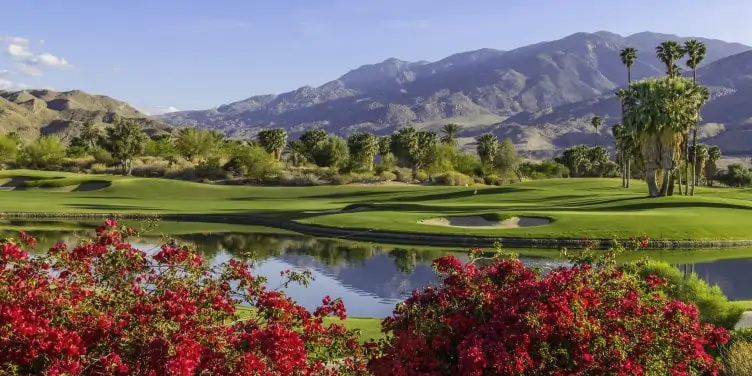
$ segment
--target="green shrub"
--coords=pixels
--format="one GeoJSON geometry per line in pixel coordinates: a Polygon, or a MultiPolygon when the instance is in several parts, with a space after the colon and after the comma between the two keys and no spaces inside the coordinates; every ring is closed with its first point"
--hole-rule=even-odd
{"type": "Polygon", "coordinates": [[[473,183],[473,179],[466,175],[460,173],[454,172],[450,172],[448,173],[442,174],[435,177],[435,183],[440,185],[457,186],[464,186],[469,185],[473,183]]]}
{"type": "Polygon", "coordinates": [[[352,174],[334,174],[331,178],[331,183],[335,185],[344,185],[349,184],[353,182],[354,178],[352,174]]]}
{"type": "Polygon", "coordinates": [[[108,166],[105,164],[99,163],[95,163],[91,165],[90,169],[91,173],[96,174],[103,174],[108,173],[108,166]]]}
{"type": "Polygon", "coordinates": [[[650,260],[637,271],[643,278],[649,275],[655,275],[664,279],[669,283],[663,289],[671,298],[695,304],[698,308],[700,322],[708,323],[728,329],[732,329],[740,319],[745,309],[737,304],[728,300],[718,285],[711,286],[701,279],[694,273],[685,278],[682,272],[665,262],[650,260]]]}
{"type": "Polygon", "coordinates": [[[484,213],[479,215],[479,216],[488,221],[497,222],[501,222],[513,218],[513,216],[507,214],[495,212],[491,212],[493,213],[484,213]]]}
{"type": "Polygon", "coordinates": [[[397,181],[408,183],[412,183],[413,181],[412,172],[413,171],[408,168],[398,168],[393,172],[395,172],[397,181]]]}
{"type": "Polygon", "coordinates": [[[490,185],[500,186],[503,185],[503,178],[502,178],[497,175],[492,175],[494,174],[490,175],[485,175],[484,180],[485,184],[490,185]]]}
{"type": "Polygon", "coordinates": [[[106,150],[100,147],[95,148],[91,149],[90,154],[94,159],[96,163],[99,163],[109,165],[113,164],[114,160],[111,154],[106,150]]]}
{"type": "Polygon", "coordinates": [[[422,183],[427,181],[429,179],[429,175],[426,172],[422,171],[416,171],[413,177],[414,179],[415,180],[422,183]]]}
{"type": "Polygon", "coordinates": [[[384,181],[392,181],[397,180],[397,175],[390,171],[384,171],[379,174],[379,178],[384,181]]]}
{"type": "Polygon", "coordinates": [[[728,376],[748,376],[752,375],[752,342],[742,341],[738,341],[728,345],[724,346],[721,352],[724,368],[724,374],[728,376]]]}

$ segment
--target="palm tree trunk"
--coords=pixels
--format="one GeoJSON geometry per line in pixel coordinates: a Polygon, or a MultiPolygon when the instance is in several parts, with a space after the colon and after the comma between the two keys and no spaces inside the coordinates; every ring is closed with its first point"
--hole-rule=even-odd
{"type": "Polygon", "coordinates": [[[622,187],[625,188],[626,188],[626,162],[624,157],[624,153],[622,151],[620,158],[621,156],[621,162],[620,160],[621,167],[622,187]]]}
{"type": "Polygon", "coordinates": [[[687,196],[689,193],[689,178],[690,180],[689,171],[689,165],[688,161],[689,151],[689,132],[686,132],[684,139],[685,139],[684,158],[682,159],[684,162],[684,174],[686,179],[684,192],[687,196]]]}
{"type": "Polygon", "coordinates": [[[659,196],[664,197],[668,195],[669,186],[671,181],[673,180],[672,178],[674,171],[672,170],[664,170],[662,175],[662,179],[659,196]]]}
{"type": "Polygon", "coordinates": [[[646,167],[646,182],[648,186],[649,192],[649,197],[656,197],[660,194],[656,182],[656,169],[652,167],[646,167]]]}
{"type": "Polygon", "coordinates": [[[629,155],[627,155],[626,162],[626,183],[625,188],[629,188],[630,186],[631,172],[631,156],[629,155]]]}
{"type": "MultiPolygon", "coordinates": [[[[693,131],[693,136],[692,149],[693,153],[692,158],[692,163],[693,179],[691,191],[691,196],[695,195],[696,180],[697,180],[696,176],[697,158],[697,151],[696,147],[697,143],[697,138],[698,124],[694,124],[693,131]]],[[[696,77],[696,67],[693,71],[693,81],[696,85],[697,80],[696,77]]]]}

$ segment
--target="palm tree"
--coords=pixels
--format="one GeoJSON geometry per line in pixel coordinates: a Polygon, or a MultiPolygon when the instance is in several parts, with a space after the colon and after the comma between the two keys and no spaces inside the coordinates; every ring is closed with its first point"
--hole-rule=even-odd
{"type": "Polygon", "coordinates": [[[449,123],[444,125],[441,129],[442,135],[440,142],[447,145],[452,145],[456,146],[456,136],[460,129],[459,125],[453,123],[449,123]]]}
{"type": "MultiPolygon", "coordinates": [[[[707,49],[704,43],[693,39],[689,39],[685,41],[684,50],[688,57],[686,64],[692,70],[693,78],[693,82],[697,83],[697,78],[696,76],[697,68],[704,58],[707,52],[707,49]]],[[[693,124],[692,149],[693,150],[692,157],[692,171],[698,171],[697,166],[697,141],[698,123],[693,124]]],[[[692,184],[691,195],[694,196],[697,179],[694,177],[692,184]]]]}
{"type": "Polygon", "coordinates": [[[660,79],[652,78],[632,83],[624,99],[627,129],[635,136],[635,143],[639,145],[646,171],[646,178],[650,197],[664,196],[668,194],[670,178],[681,155],[680,145],[686,125],[699,120],[699,110],[707,100],[707,89],[685,78],[669,76],[660,79]],[[662,178],[660,189],[656,182],[656,174],[660,170],[662,178]]]}
{"type": "MultiPolygon", "coordinates": [[[[666,67],[666,72],[669,77],[679,77],[681,73],[679,67],[676,63],[684,54],[684,49],[677,41],[666,40],[656,47],[656,54],[658,58],[666,67]]],[[[687,143],[688,141],[686,137],[683,141],[684,149],[685,149],[684,156],[687,156],[686,150],[688,150],[687,143]]],[[[679,194],[682,195],[681,176],[681,171],[679,170],[679,194]]],[[[671,190],[673,190],[674,179],[670,179],[671,190]]],[[[681,144],[676,146],[681,149],[681,144]]],[[[687,133],[689,128],[686,129],[685,136],[687,133]]]]}
{"type": "Polygon", "coordinates": [[[706,181],[708,186],[713,186],[713,179],[715,176],[717,169],[716,163],[721,157],[721,149],[715,145],[708,148],[708,159],[705,166],[705,171],[706,181]]]}
{"type": "Polygon", "coordinates": [[[693,187],[700,184],[700,178],[702,177],[705,165],[709,158],[709,150],[708,146],[703,144],[699,144],[694,148],[694,152],[693,159],[697,162],[694,166],[695,170],[694,169],[693,176],[695,181],[693,181],[693,187]]]}
{"type": "Polygon", "coordinates": [[[666,72],[669,77],[678,77],[681,73],[679,67],[676,63],[676,61],[681,59],[685,53],[684,49],[677,41],[666,40],[656,47],[656,54],[659,60],[666,66],[667,70],[666,72]]]}
{"type": "Polygon", "coordinates": [[[599,128],[602,126],[602,118],[598,116],[593,116],[591,120],[591,125],[594,127],[595,131],[595,144],[597,144],[597,137],[599,128]]]}
{"type": "Polygon", "coordinates": [[[499,142],[498,138],[494,134],[490,133],[487,133],[480,136],[477,140],[477,145],[476,147],[477,153],[481,161],[485,165],[491,164],[497,151],[499,142]]]}
{"type": "MultiPolygon", "coordinates": [[[[637,59],[637,49],[633,47],[626,47],[620,51],[620,57],[622,64],[626,66],[628,78],[628,88],[631,83],[631,68],[637,59]]],[[[632,159],[631,148],[625,150],[625,174],[626,178],[623,185],[625,188],[629,188],[631,176],[631,161],[632,159]]],[[[624,103],[622,99],[622,122],[625,122],[625,112],[624,103]]],[[[625,128],[625,133],[621,136],[626,137],[631,137],[626,131],[626,125],[625,128]]],[[[624,98],[618,92],[619,98],[624,98]]]]}
{"type": "Polygon", "coordinates": [[[619,165],[621,172],[622,182],[622,186],[626,188],[626,163],[625,159],[626,151],[624,147],[623,142],[625,136],[626,130],[624,125],[620,123],[616,123],[612,128],[612,132],[614,139],[616,152],[619,165]]]}
{"type": "Polygon", "coordinates": [[[278,161],[281,157],[282,152],[287,142],[287,133],[284,129],[278,128],[274,128],[272,129],[266,129],[259,132],[258,137],[259,144],[278,161]]]}
{"type": "Polygon", "coordinates": [[[379,139],[371,133],[357,133],[350,136],[347,141],[351,159],[356,165],[355,167],[359,169],[364,169],[368,171],[373,171],[374,158],[379,148],[379,139]]]}

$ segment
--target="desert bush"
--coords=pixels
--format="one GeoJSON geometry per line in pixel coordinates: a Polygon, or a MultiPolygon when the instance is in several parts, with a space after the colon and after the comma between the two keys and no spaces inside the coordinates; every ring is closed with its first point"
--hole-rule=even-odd
{"type": "MultiPolygon", "coordinates": [[[[324,324],[324,317],[334,315],[345,318],[345,308],[341,301],[325,297],[320,307],[311,313],[278,291],[263,288],[264,276],[255,275],[251,264],[233,259],[217,267],[211,267],[190,247],[165,244],[151,256],[127,243],[127,237],[137,234],[131,229],[118,227],[115,221],[109,220],[97,230],[97,236],[70,249],[60,242],[46,253],[28,257],[28,247],[33,247],[35,240],[24,233],[0,244],[0,373],[20,375],[292,375],[330,375],[325,363],[337,359],[346,360],[332,365],[347,375],[364,368],[357,333],[337,324],[324,324]],[[253,310],[242,312],[237,308],[239,304],[254,306],[253,310]]],[[[292,283],[306,280],[306,274],[288,271],[282,273],[292,283]]]]}
{"type": "Polygon", "coordinates": [[[335,185],[344,185],[352,183],[354,180],[354,178],[352,174],[333,174],[331,178],[331,183],[335,185]]]}
{"type": "Polygon", "coordinates": [[[111,154],[103,148],[99,147],[95,147],[90,150],[89,154],[94,158],[95,162],[108,165],[112,165],[115,161],[111,154]]]}
{"type": "Polygon", "coordinates": [[[219,157],[213,156],[201,161],[196,165],[195,171],[197,178],[202,179],[214,180],[218,179],[222,179],[226,177],[226,173],[223,169],[222,163],[219,157]]]}
{"type": "Polygon", "coordinates": [[[413,181],[413,174],[411,169],[407,168],[396,168],[394,171],[396,178],[397,181],[408,183],[412,183],[413,181]]]}
{"type": "Polygon", "coordinates": [[[732,344],[723,348],[721,352],[724,366],[724,374],[728,376],[747,376],[752,375],[752,342],[742,341],[737,341],[732,344]]]}
{"type": "Polygon", "coordinates": [[[693,273],[685,277],[683,273],[676,268],[664,262],[651,260],[640,266],[637,272],[642,276],[655,275],[669,282],[662,289],[671,298],[694,304],[698,307],[700,321],[729,329],[733,328],[742,316],[744,309],[740,306],[728,300],[718,285],[710,286],[693,273]]]}
{"type": "Polygon", "coordinates": [[[383,171],[378,175],[380,179],[381,179],[384,181],[393,181],[397,180],[397,175],[394,173],[390,171],[383,171]]]}
{"type": "Polygon", "coordinates": [[[435,183],[440,185],[455,186],[462,186],[469,185],[473,183],[473,179],[466,175],[460,173],[454,172],[450,172],[448,173],[442,174],[435,177],[435,183]]]}
{"type": "Polygon", "coordinates": [[[94,174],[103,174],[108,173],[108,166],[104,164],[100,163],[93,163],[90,168],[90,172],[94,174]]]}
{"type": "Polygon", "coordinates": [[[418,182],[422,183],[426,182],[429,178],[429,174],[424,171],[416,171],[413,177],[414,180],[418,182]]]}
{"type": "MultiPolygon", "coordinates": [[[[387,338],[369,346],[373,351],[369,369],[375,376],[420,374],[443,375],[656,375],[685,375],[718,374],[721,364],[705,351],[727,342],[728,336],[725,329],[698,323],[696,306],[670,299],[659,291],[665,281],[652,275],[644,279],[633,273],[625,273],[616,269],[615,258],[599,260],[594,265],[578,262],[574,266],[557,268],[541,276],[540,270],[526,267],[520,261],[500,258],[486,260],[478,266],[472,262],[464,265],[454,256],[445,256],[434,261],[433,266],[443,279],[440,285],[417,290],[394,310],[393,315],[382,322],[382,329],[388,334],[387,338]]],[[[483,253],[479,250],[473,250],[473,259],[483,253]]]]}
{"type": "Polygon", "coordinates": [[[142,159],[142,163],[137,165],[135,163],[132,171],[132,175],[136,176],[145,177],[164,177],[169,169],[172,162],[166,160],[160,159],[152,159],[150,158],[147,160],[142,159]]]}
{"type": "Polygon", "coordinates": [[[487,175],[484,177],[484,181],[486,185],[492,185],[499,186],[503,185],[503,178],[502,178],[497,175],[491,174],[493,175],[487,175]]]}

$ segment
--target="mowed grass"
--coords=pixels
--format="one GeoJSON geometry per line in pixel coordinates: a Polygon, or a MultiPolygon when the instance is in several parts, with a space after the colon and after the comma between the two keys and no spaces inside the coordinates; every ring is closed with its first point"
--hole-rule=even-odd
{"type": "Polygon", "coordinates": [[[696,197],[677,196],[649,199],[643,182],[634,181],[631,189],[620,188],[620,179],[554,179],[528,182],[499,187],[355,186],[283,187],[258,187],[213,185],[170,180],[21,170],[0,171],[0,179],[21,176],[55,180],[58,188],[63,180],[79,184],[82,180],[111,183],[106,187],[89,191],[48,191],[43,189],[19,191],[0,191],[0,210],[7,212],[28,212],[181,213],[210,214],[226,213],[262,216],[332,227],[437,234],[459,234],[483,236],[553,238],[608,238],[646,235],[654,239],[695,240],[752,239],[749,228],[752,211],[752,191],[748,189],[698,187],[696,197]],[[480,215],[486,213],[496,213],[500,215],[548,217],[552,220],[551,224],[536,227],[497,229],[458,228],[420,224],[419,220],[447,216],[480,215]],[[367,205],[365,210],[336,213],[307,213],[303,212],[345,208],[351,205],[367,205]]]}
{"type": "MultiPolygon", "coordinates": [[[[382,318],[368,318],[348,317],[344,320],[340,320],[338,317],[330,316],[325,318],[324,319],[324,324],[339,324],[350,330],[358,330],[360,335],[360,340],[364,342],[372,340],[377,340],[385,337],[384,333],[381,332],[381,326],[382,318]]],[[[254,314],[254,310],[249,307],[238,307],[238,315],[242,321],[243,318],[254,314]]]]}

